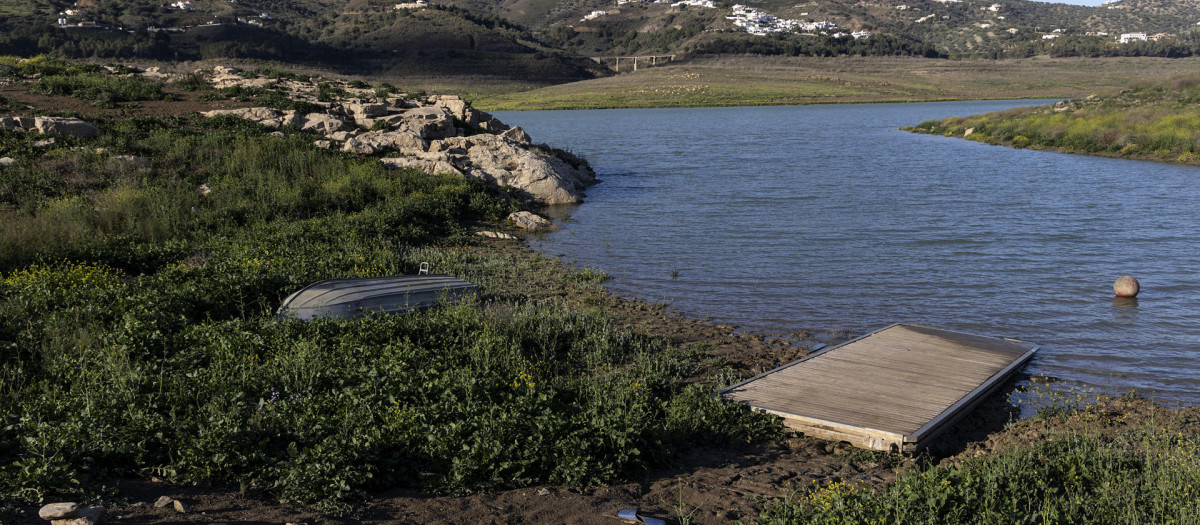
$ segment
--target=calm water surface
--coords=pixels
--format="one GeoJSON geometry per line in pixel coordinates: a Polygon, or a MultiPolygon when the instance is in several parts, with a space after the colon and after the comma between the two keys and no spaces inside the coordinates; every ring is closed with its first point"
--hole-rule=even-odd
{"type": "Polygon", "coordinates": [[[1200,403],[1200,168],[1002,148],[954,138],[910,134],[896,128],[926,120],[1028,105],[1029,100],[947,103],[733,108],[520,112],[497,114],[506,123],[523,126],[534,138],[586,156],[604,182],[589,188],[587,203],[562,211],[571,217],[565,231],[545,237],[538,249],[611,273],[610,288],[619,294],[664,301],[687,313],[773,332],[846,329],[858,334],[899,321],[983,334],[1020,338],[1044,345],[1028,370],[1117,390],[1137,388],[1167,400],[1200,403]],[[1111,284],[1122,273],[1137,276],[1144,290],[1133,305],[1114,301],[1111,284]]]}

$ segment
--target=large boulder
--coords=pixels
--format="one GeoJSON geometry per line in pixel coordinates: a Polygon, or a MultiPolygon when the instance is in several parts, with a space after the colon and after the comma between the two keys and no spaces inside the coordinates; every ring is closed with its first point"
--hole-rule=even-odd
{"type": "Polygon", "coordinates": [[[387,104],[371,103],[351,103],[345,105],[346,111],[357,119],[368,119],[380,117],[388,114],[389,108],[387,104]]]}
{"type": "Polygon", "coordinates": [[[328,136],[336,132],[341,131],[346,128],[346,123],[341,119],[334,116],[323,113],[310,113],[298,119],[298,125],[302,131],[313,131],[328,136]]]}
{"type": "Polygon", "coordinates": [[[33,128],[35,119],[28,117],[13,116],[15,117],[4,117],[0,118],[0,128],[8,129],[18,131],[27,131],[33,128]]]}
{"type": "Polygon", "coordinates": [[[377,131],[359,134],[346,140],[341,150],[347,152],[368,155],[390,151],[398,151],[404,153],[413,154],[425,151],[428,147],[428,143],[415,133],[404,131],[377,131]]]}
{"type": "Polygon", "coordinates": [[[402,119],[398,124],[398,129],[412,132],[427,140],[441,139],[456,136],[458,132],[454,124],[454,117],[444,108],[433,106],[428,106],[406,110],[402,115],[402,119]]]}
{"type": "Polygon", "coordinates": [[[582,202],[584,183],[577,178],[575,170],[558,169],[566,163],[551,163],[553,158],[520,146],[494,135],[477,135],[466,138],[467,155],[474,167],[467,174],[500,186],[511,186],[521,191],[525,199],[548,205],[582,202]]]}
{"type": "Polygon", "coordinates": [[[48,134],[67,135],[88,138],[97,136],[99,133],[97,128],[93,125],[80,119],[74,118],[52,117],[35,117],[33,120],[33,129],[42,134],[48,134]]]}
{"type": "Polygon", "coordinates": [[[525,200],[545,204],[560,204],[581,202],[585,185],[595,181],[594,174],[586,162],[571,154],[560,150],[520,143],[501,136],[489,134],[479,134],[466,137],[453,137],[431,141],[427,151],[451,154],[465,155],[471,166],[465,170],[468,175],[499,186],[510,186],[519,190],[525,200]]]}

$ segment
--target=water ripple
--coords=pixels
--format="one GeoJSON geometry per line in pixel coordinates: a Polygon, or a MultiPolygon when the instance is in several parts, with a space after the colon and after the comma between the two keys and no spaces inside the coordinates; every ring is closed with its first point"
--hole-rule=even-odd
{"type": "Polygon", "coordinates": [[[997,147],[959,139],[905,133],[896,127],[951,115],[964,115],[1023,105],[1027,100],[929,104],[538,112],[500,113],[501,120],[524,127],[535,138],[587,156],[603,181],[588,190],[588,203],[563,210],[574,218],[565,231],[546,236],[539,248],[610,272],[615,293],[667,301],[686,312],[748,327],[774,331],[849,329],[860,333],[899,321],[1036,341],[1044,347],[1028,371],[1082,381],[1116,392],[1135,387],[1169,400],[1200,403],[1200,252],[1191,240],[1200,237],[1200,172],[1197,168],[997,147]],[[1144,291],[1135,302],[1113,301],[1111,284],[1122,273],[1138,276],[1144,291]]]}

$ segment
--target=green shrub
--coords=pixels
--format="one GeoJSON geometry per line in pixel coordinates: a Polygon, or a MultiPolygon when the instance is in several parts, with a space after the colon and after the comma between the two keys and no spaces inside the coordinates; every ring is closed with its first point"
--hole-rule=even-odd
{"type": "Polygon", "coordinates": [[[85,74],[47,76],[38,80],[33,89],[36,92],[48,95],[72,96],[80,99],[93,101],[97,106],[108,107],[118,103],[147,100],[161,100],[169,97],[162,89],[164,84],[151,82],[137,77],[116,77],[98,73],[83,73],[85,74]]]}

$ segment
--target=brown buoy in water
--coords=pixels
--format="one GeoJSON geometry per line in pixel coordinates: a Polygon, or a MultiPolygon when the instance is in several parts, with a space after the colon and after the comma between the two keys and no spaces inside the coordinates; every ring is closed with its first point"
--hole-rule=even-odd
{"type": "Polygon", "coordinates": [[[1127,275],[1125,275],[1118,278],[1114,284],[1113,289],[1117,296],[1131,298],[1137,296],[1140,290],[1139,282],[1134,277],[1127,275]]]}

